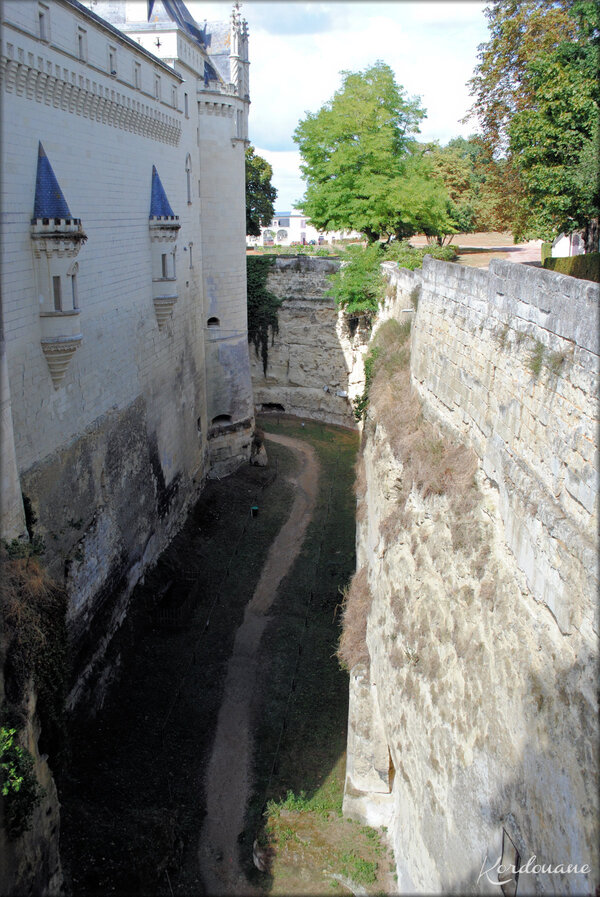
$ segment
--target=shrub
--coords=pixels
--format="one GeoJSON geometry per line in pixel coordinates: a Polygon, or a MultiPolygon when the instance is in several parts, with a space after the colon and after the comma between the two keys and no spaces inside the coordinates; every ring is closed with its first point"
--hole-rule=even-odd
{"type": "Polygon", "coordinates": [[[0,760],[1,790],[4,801],[5,822],[7,832],[10,838],[19,838],[29,826],[33,811],[39,803],[44,792],[39,785],[35,777],[33,759],[28,751],[16,743],[16,729],[4,726],[0,727],[0,760]]]}
{"type": "Polygon", "coordinates": [[[560,258],[547,258],[543,260],[543,267],[550,270],[580,279],[589,280],[595,282],[600,282],[600,252],[587,253],[589,254],[560,258]]]}

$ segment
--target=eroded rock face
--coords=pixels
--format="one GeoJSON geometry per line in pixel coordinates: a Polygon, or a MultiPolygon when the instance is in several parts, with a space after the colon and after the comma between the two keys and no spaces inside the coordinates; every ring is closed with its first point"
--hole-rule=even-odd
{"type": "MultiPolygon", "coordinates": [[[[545,272],[486,272],[454,272],[455,266],[426,263],[412,339],[412,371],[426,417],[468,444],[478,457],[477,490],[463,506],[449,494],[424,496],[414,488],[400,501],[406,473],[386,419],[374,415],[366,425],[364,447],[365,484],[358,503],[357,566],[366,567],[373,599],[366,629],[370,667],[353,670],[350,695],[349,756],[344,809],[366,822],[381,819],[381,760],[387,746],[391,759],[389,829],[394,844],[400,893],[499,893],[494,861],[517,850],[521,864],[575,864],[588,873],[522,872],[517,893],[593,893],[599,882],[597,773],[598,769],[596,562],[590,550],[595,543],[597,498],[572,505],[573,493],[591,481],[583,454],[595,443],[592,389],[597,396],[598,354],[586,335],[596,329],[598,295],[589,284],[546,283],[545,272]],[[582,329],[571,307],[564,323],[555,308],[554,333],[536,322],[548,287],[580,304],[589,326],[582,329]],[[535,376],[529,360],[537,339],[546,347],[548,360],[570,339],[574,346],[571,359],[561,362],[558,376],[547,367],[535,376]],[[500,313],[519,301],[520,318],[500,313]],[[513,398],[509,408],[503,398],[512,380],[513,398]]],[[[388,317],[405,305],[415,280],[400,272],[397,295],[386,304],[388,317]]]]}
{"type": "Polygon", "coordinates": [[[349,322],[326,294],[329,284],[328,276],[337,269],[340,261],[323,258],[299,257],[295,258],[276,258],[268,279],[268,289],[284,301],[278,312],[279,330],[269,348],[266,377],[260,360],[251,349],[251,366],[255,406],[260,411],[274,410],[348,427],[357,426],[352,411],[352,400],[361,393],[364,383],[363,357],[369,337],[360,321],[349,322]]]}

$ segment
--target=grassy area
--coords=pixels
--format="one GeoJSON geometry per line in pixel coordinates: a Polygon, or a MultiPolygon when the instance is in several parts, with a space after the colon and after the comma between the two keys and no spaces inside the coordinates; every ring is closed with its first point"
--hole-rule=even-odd
{"type": "Polygon", "coordinates": [[[352,487],[358,439],[355,433],[317,423],[283,419],[263,419],[259,424],[268,432],[281,432],[307,440],[317,451],[321,466],[317,507],[298,560],[280,588],[272,613],[273,619],[261,643],[265,662],[260,686],[264,705],[257,725],[254,767],[255,784],[240,848],[246,872],[252,883],[273,894],[328,894],[347,891],[334,874],[368,887],[374,893],[383,889],[390,862],[378,833],[341,818],[345,766],[348,693],[348,675],[340,668],[336,653],[340,630],[341,589],[354,572],[355,504],[352,487]],[[269,873],[259,873],[252,864],[252,843],[257,837],[269,861],[269,873]]]}

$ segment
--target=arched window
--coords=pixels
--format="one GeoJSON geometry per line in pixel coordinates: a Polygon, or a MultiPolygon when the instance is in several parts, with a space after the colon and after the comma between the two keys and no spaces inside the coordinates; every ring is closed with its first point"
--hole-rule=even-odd
{"type": "Polygon", "coordinates": [[[221,414],[216,416],[212,420],[212,425],[221,425],[231,423],[233,417],[229,414],[221,414]]]}
{"type": "Polygon", "coordinates": [[[189,153],[186,157],[185,166],[186,175],[187,195],[187,201],[188,205],[192,204],[191,185],[191,174],[192,168],[191,157],[189,153]]]}
{"type": "Polygon", "coordinates": [[[210,317],[207,321],[207,327],[212,328],[219,327],[220,325],[220,321],[218,317],[212,316],[214,317],[210,317]]]}
{"type": "Polygon", "coordinates": [[[277,232],[277,241],[279,242],[283,240],[287,239],[288,234],[287,230],[282,229],[277,232]]]}

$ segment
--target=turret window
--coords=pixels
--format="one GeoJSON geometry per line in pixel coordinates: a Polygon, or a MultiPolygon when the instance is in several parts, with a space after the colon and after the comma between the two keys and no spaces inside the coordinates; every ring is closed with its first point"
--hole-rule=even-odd
{"type": "Polygon", "coordinates": [[[53,276],[52,280],[53,284],[53,291],[54,311],[61,311],[62,309],[61,276],[53,276]]]}
{"type": "Polygon", "coordinates": [[[77,274],[73,274],[71,278],[72,296],[73,305],[73,309],[76,310],[79,308],[78,299],[77,278],[77,274]]]}
{"type": "Polygon", "coordinates": [[[161,256],[162,274],[162,278],[166,279],[168,276],[168,259],[167,254],[163,253],[161,256]]]}

